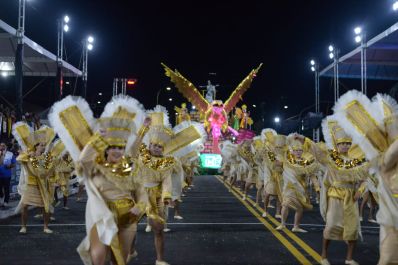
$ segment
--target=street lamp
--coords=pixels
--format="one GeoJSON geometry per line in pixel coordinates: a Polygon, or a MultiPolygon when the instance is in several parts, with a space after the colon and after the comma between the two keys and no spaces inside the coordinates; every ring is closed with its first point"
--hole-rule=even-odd
{"type": "Polygon", "coordinates": [[[85,40],[83,40],[83,80],[83,97],[86,98],[87,92],[87,77],[88,55],[88,51],[90,51],[93,49],[93,45],[94,39],[92,36],[88,36],[85,40]]]}
{"type": "Polygon", "coordinates": [[[277,115],[274,119],[274,122],[278,124],[280,121],[280,119],[277,115]]]}
{"type": "Polygon", "coordinates": [[[173,99],[171,98],[169,98],[170,103],[173,99]]]}
{"type": "Polygon", "coordinates": [[[288,109],[288,106],[286,105],[285,104],[284,109],[288,109]]]}
{"type": "MultiPolygon", "coordinates": [[[[156,105],[158,105],[159,101],[159,97],[160,93],[162,90],[163,89],[159,89],[157,93],[156,100],[156,105]]],[[[170,87],[166,87],[167,92],[168,91],[171,91],[171,88],[170,87]]],[[[169,100],[170,101],[173,101],[171,100],[170,99],[169,97],[169,100]]]]}
{"type": "Polygon", "coordinates": [[[392,6],[393,10],[396,11],[398,10],[398,1],[395,1],[392,6]]]}
{"type": "Polygon", "coordinates": [[[63,75],[62,71],[63,59],[64,35],[64,32],[68,32],[69,30],[69,26],[68,24],[70,20],[69,16],[65,15],[62,19],[58,19],[57,41],[57,88],[58,86],[57,93],[57,97],[58,99],[62,97],[63,91],[63,75]]]}
{"type": "Polygon", "coordinates": [[[329,51],[329,58],[332,59],[333,59],[334,79],[334,97],[335,103],[339,97],[339,70],[338,66],[339,58],[339,50],[334,47],[333,45],[329,45],[328,49],[329,51]]]}
{"type": "Polygon", "coordinates": [[[256,105],[255,104],[251,105],[254,107],[252,108],[256,108],[256,105]]]}
{"type": "MultiPolygon", "coordinates": [[[[315,60],[311,60],[310,63],[311,67],[311,71],[314,72],[315,76],[315,113],[317,113],[317,115],[320,111],[320,98],[319,79],[319,65],[315,60]]],[[[313,139],[315,142],[319,142],[320,138],[320,132],[319,128],[313,130],[313,139]]],[[[333,56],[334,58],[334,48],[333,46],[329,46],[329,50],[333,56]]]]}
{"type": "MultiPolygon", "coordinates": [[[[360,43],[361,51],[361,89],[362,93],[366,95],[367,93],[367,72],[366,53],[366,35],[363,31],[361,27],[356,27],[354,30],[355,35],[354,39],[356,43],[360,43]]],[[[396,3],[397,3],[398,6],[398,0],[396,3]]]]}

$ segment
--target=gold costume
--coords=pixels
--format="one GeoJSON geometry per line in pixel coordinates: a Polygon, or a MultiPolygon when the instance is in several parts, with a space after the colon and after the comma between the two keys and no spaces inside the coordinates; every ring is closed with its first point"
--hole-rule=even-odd
{"type": "Polygon", "coordinates": [[[313,208],[312,204],[310,203],[308,191],[308,179],[311,178],[316,186],[316,190],[320,191],[318,183],[315,179],[314,181],[316,171],[318,167],[317,163],[312,155],[308,153],[304,153],[301,158],[297,158],[288,150],[286,153],[284,164],[284,170],[283,174],[284,180],[284,188],[282,194],[282,206],[288,207],[297,210],[301,210],[305,209],[309,210],[313,208]]]}
{"type": "Polygon", "coordinates": [[[398,181],[397,172],[398,142],[396,141],[398,137],[398,104],[394,99],[387,95],[378,94],[371,100],[361,93],[353,90],[348,92],[342,96],[335,108],[339,113],[339,118],[343,127],[353,138],[364,151],[368,160],[377,162],[375,167],[372,167],[373,173],[379,179],[370,183],[377,185],[379,208],[377,215],[377,221],[380,225],[380,254],[379,265],[391,265],[398,264],[398,181]]]}
{"type": "Polygon", "coordinates": [[[26,190],[23,195],[20,202],[26,205],[30,205],[40,207],[44,207],[46,213],[50,212],[50,205],[52,201],[52,198],[50,178],[53,174],[54,167],[53,160],[51,154],[47,153],[37,156],[23,152],[16,159],[20,162],[27,177],[27,183],[26,190]]]}
{"type": "MultiPolygon", "coordinates": [[[[350,241],[357,240],[360,229],[358,203],[354,200],[354,196],[357,191],[363,191],[365,186],[365,180],[367,175],[368,165],[362,152],[348,152],[347,156],[343,156],[336,151],[336,149],[330,150],[325,150],[322,145],[318,145],[306,138],[304,144],[307,148],[311,147],[319,163],[323,165],[326,169],[326,173],[323,182],[323,187],[321,197],[321,213],[326,222],[326,224],[323,235],[325,239],[350,241]]],[[[322,124],[324,132],[325,138],[329,137],[329,147],[337,148],[337,144],[347,142],[351,142],[351,139],[342,128],[338,126],[335,117],[329,116],[322,124]]],[[[351,149],[355,148],[354,145],[351,149]]]]}
{"type": "Polygon", "coordinates": [[[48,147],[56,135],[53,130],[46,126],[42,126],[39,130],[33,131],[25,122],[18,122],[13,127],[13,134],[16,139],[23,150],[17,158],[17,160],[22,164],[22,171],[20,179],[19,189],[23,194],[19,205],[31,205],[39,207],[43,207],[46,213],[50,212],[52,210],[50,205],[52,201],[51,190],[50,178],[54,173],[54,164],[55,162],[51,152],[45,152],[38,156],[35,153],[36,148],[41,145],[48,147]]]}
{"type": "MultiPolygon", "coordinates": [[[[92,247],[101,244],[110,248],[114,263],[118,265],[125,265],[136,231],[138,221],[145,213],[147,202],[147,196],[138,173],[138,164],[137,160],[138,148],[146,131],[144,126],[139,130],[145,120],[145,112],[138,101],[128,96],[116,96],[105,107],[100,119],[95,120],[87,102],[81,98],[66,97],[59,102],[55,103],[50,112],[49,119],[76,165],[76,174],[83,177],[88,197],[86,208],[86,236],[79,246],[78,251],[84,264],[88,265],[93,263],[92,255],[109,255],[92,247]]],[[[60,172],[70,170],[69,159],[62,161],[60,172]]]]}

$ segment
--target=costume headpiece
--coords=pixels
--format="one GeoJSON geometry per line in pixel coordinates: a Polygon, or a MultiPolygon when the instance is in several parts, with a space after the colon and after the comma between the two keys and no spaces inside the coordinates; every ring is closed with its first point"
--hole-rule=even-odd
{"type": "Polygon", "coordinates": [[[325,118],[322,122],[322,131],[324,136],[325,142],[329,150],[330,149],[337,149],[337,144],[347,142],[352,142],[351,138],[338,123],[336,115],[330,115],[325,118]]]}
{"type": "MultiPolygon", "coordinates": [[[[385,131],[383,114],[385,112],[379,111],[385,107],[377,107],[377,103],[373,103],[363,94],[356,90],[352,90],[343,95],[336,103],[334,109],[337,119],[346,132],[351,135],[354,140],[354,143],[358,144],[365,153],[367,158],[370,160],[378,156],[380,152],[384,152],[388,147],[388,140],[385,131]]],[[[384,104],[381,100],[380,103],[384,104]]]]}
{"type": "Polygon", "coordinates": [[[293,134],[289,134],[286,139],[286,143],[291,151],[296,150],[303,150],[304,147],[302,142],[300,140],[296,139],[294,139],[295,135],[295,133],[291,133],[293,134]]]}
{"type": "Polygon", "coordinates": [[[55,137],[55,133],[53,129],[45,125],[43,125],[37,130],[30,134],[28,140],[32,147],[36,146],[38,144],[42,143],[46,145],[47,148],[50,144],[51,144],[55,137]]]}
{"type": "Polygon", "coordinates": [[[31,148],[31,145],[28,139],[33,130],[26,122],[18,122],[14,124],[12,129],[12,133],[14,137],[23,151],[25,151],[29,148],[31,148]]]}
{"type": "Polygon", "coordinates": [[[188,121],[184,121],[173,128],[173,136],[171,140],[166,144],[164,152],[166,154],[172,154],[175,156],[180,157],[184,156],[189,153],[194,152],[192,151],[198,152],[200,151],[200,147],[204,142],[207,136],[207,134],[202,124],[195,122],[188,121]]]}
{"type": "Polygon", "coordinates": [[[118,95],[113,97],[111,101],[107,103],[99,120],[100,126],[107,130],[107,141],[109,145],[130,148],[136,139],[138,130],[143,124],[146,114],[143,105],[137,100],[129,96],[123,95],[118,95]]]}
{"type": "Polygon", "coordinates": [[[267,142],[273,143],[274,141],[274,139],[277,134],[277,133],[274,129],[268,128],[261,130],[261,138],[263,142],[269,141],[267,142]]]}
{"type": "Polygon", "coordinates": [[[143,123],[146,115],[145,110],[142,104],[137,100],[129,96],[123,95],[118,95],[113,97],[111,101],[107,103],[102,114],[101,113],[101,118],[108,117],[112,117],[125,119],[129,119],[133,121],[137,130],[143,123]]]}
{"type": "Polygon", "coordinates": [[[87,102],[82,98],[69,96],[54,104],[51,109],[48,116],[51,125],[62,140],[71,156],[74,161],[78,160],[81,152],[92,136],[96,121],[95,120],[92,112],[87,102]]]}
{"type": "Polygon", "coordinates": [[[130,137],[135,131],[135,126],[132,119],[126,118],[105,117],[98,120],[98,130],[104,132],[105,137],[103,137],[108,146],[118,147],[125,148],[130,137]]]}
{"type": "Polygon", "coordinates": [[[149,130],[144,138],[144,142],[147,144],[151,143],[160,145],[165,147],[166,143],[170,140],[173,135],[173,132],[170,126],[168,113],[166,108],[162,106],[158,105],[152,110],[147,111],[147,115],[149,115],[151,119],[151,124],[149,130]]]}
{"type": "Polygon", "coordinates": [[[278,135],[275,135],[274,140],[274,147],[278,147],[283,148],[286,144],[286,136],[280,134],[276,134],[278,135]]]}
{"type": "Polygon", "coordinates": [[[54,141],[51,148],[51,155],[54,157],[58,157],[62,156],[65,152],[65,147],[63,143],[60,139],[58,139],[54,141]]]}

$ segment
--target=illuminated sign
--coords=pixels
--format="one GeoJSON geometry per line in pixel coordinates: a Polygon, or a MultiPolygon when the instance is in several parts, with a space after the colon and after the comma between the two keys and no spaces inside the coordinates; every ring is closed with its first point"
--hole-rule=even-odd
{"type": "Polygon", "coordinates": [[[220,154],[201,154],[200,157],[200,164],[202,168],[218,169],[221,168],[222,158],[220,154]]]}

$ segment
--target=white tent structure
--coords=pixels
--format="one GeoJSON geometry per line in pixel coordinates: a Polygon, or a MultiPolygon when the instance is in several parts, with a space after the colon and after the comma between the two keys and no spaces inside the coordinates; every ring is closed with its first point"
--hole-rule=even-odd
{"type": "MultiPolygon", "coordinates": [[[[24,50],[23,66],[22,70],[24,76],[28,76],[55,77],[57,74],[57,56],[47,50],[32,40],[25,36],[23,36],[24,50]]],[[[17,30],[0,19],[0,74],[15,75],[15,69],[14,65],[17,45],[17,30]]],[[[66,62],[62,62],[62,68],[63,76],[71,77],[72,76],[81,77],[83,72],[66,62]]]]}
{"type": "MultiPolygon", "coordinates": [[[[386,30],[365,43],[366,51],[366,78],[374,80],[398,80],[398,22],[386,30]]],[[[357,47],[357,48],[346,54],[338,58],[338,74],[339,78],[361,78],[361,47],[357,47]]],[[[332,63],[319,72],[320,77],[334,77],[334,63],[332,63]]]]}

